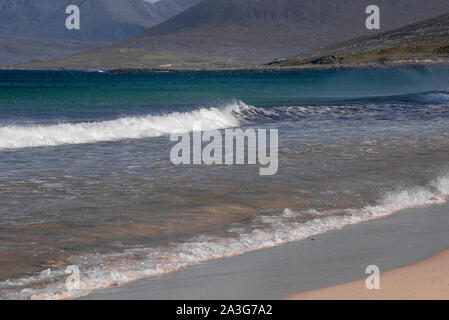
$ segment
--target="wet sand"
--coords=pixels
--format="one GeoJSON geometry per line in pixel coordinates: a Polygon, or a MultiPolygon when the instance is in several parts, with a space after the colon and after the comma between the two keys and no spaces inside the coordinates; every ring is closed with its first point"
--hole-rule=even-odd
{"type": "MultiPolygon", "coordinates": [[[[425,260],[449,248],[449,205],[444,204],[406,210],[385,218],[348,226],[343,229],[329,232],[306,240],[252,252],[240,256],[207,262],[170,274],[141,280],[125,285],[94,292],[83,299],[280,299],[296,294],[333,286],[362,279],[361,281],[351,283],[351,287],[335,287],[330,291],[326,291],[326,298],[364,298],[371,294],[381,294],[367,292],[364,285],[366,277],[365,270],[368,265],[377,265],[381,272],[381,287],[390,292],[381,298],[416,298],[421,297],[448,298],[444,291],[448,286],[448,273],[443,268],[449,261],[448,253],[425,260]],[[401,286],[395,283],[399,276],[407,286],[401,286]],[[423,260],[413,266],[387,272],[386,271],[410,265],[423,260]],[[357,286],[357,291],[348,292],[357,286]],[[431,289],[432,293],[424,296],[431,289]],[[333,295],[346,294],[338,297],[333,295]]],[[[320,298],[325,296],[316,296],[316,291],[308,294],[312,298],[320,298]]]]}

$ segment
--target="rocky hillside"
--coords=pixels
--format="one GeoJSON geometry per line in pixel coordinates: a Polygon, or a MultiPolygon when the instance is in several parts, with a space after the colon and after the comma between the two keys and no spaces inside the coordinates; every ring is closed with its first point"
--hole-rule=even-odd
{"type": "Polygon", "coordinates": [[[382,63],[394,61],[444,60],[449,58],[449,14],[445,14],[435,18],[422,21],[373,36],[367,37],[362,37],[339,43],[306,55],[296,57],[272,63],[271,65],[287,66],[313,64],[321,65],[338,64],[371,63],[382,63]]]}

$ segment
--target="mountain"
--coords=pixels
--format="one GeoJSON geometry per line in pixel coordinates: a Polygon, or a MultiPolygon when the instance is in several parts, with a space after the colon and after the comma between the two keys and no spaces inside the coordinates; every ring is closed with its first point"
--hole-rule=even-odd
{"type": "MultiPolygon", "coordinates": [[[[196,5],[176,16],[120,44],[115,47],[138,48],[168,52],[185,53],[212,56],[222,56],[237,59],[262,61],[275,57],[310,51],[333,43],[337,40],[344,40],[363,35],[373,34],[373,30],[367,30],[365,26],[365,10],[368,5],[372,4],[372,0],[275,0],[202,0],[196,5]]],[[[434,17],[444,12],[449,12],[449,0],[428,0],[424,3],[420,0],[380,0],[375,2],[381,7],[382,30],[386,30],[428,18],[434,17]]]]}
{"type": "Polygon", "coordinates": [[[449,61],[449,14],[445,14],[435,18],[429,19],[401,27],[396,29],[372,36],[359,37],[354,39],[336,44],[301,57],[302,56],[295,57],[269,64],[272,65],[284,66],[303,65],[334,65],[369,63],[388,63],[402,61],[449,61]]]}
{"type": "Polygon", "coordinates": [[[0,0],[0,65],[40,58],[49,58],[57,56],[70,54],[106,43],[120,41],[130,37],[175,15],[194,4],[197,0],[162,0],[154,4],[142,0],[8,0],[0,0]],[[79,6],[81,15],[81,30],[66,30],[65,21],[68,16],[65,12],[66,7],[73,4],[79,6]],[[38,38],[43,40],[43,45],[39,46],[38,38]]]}
{"type": "Polygon", "coordinates": [[[25,38],[39,38],[107,42],[114,42],[126,39],[179,13],[194,4],[198,0],[162,0],[153,4],[143,0],[20,0],[0,0],[0,38],[18,37],[25,38]],[[81,16],[81,29],[76,31],[65,29],[65,21],[68,15],[64,12],[68,5],[76,5],[80,8],[81,16]]]}
{"type": "Polygon", "coordinates": [[[161,0],[155,3],[150,4],[151,12],[156,15],[158,19],[158,23],[167,20],[172,17],[179,13],[196,4],[200,1],[198,0],[161,0]]]}
{"type": "Polygon", "coordinates": [[[199,3],[166,21],[122,42],[56,61],[41,63],[41,67],[51,67],[52,62],[56,68],[129,68],[133,67],[148,68],[158,67],[161,60],[150,60],[153,55],[160,57],[164,55],[178,57],[177,61],[185,61],[180,65],[171,62],[168,58],[162,61],[177,68],[190,67],[189,59],[178,59],[182,56],[195,56],[197,63],[202,56],[205,60],[212,58],[231,61],[256,62],[269,61],[274,58],[301,54],[329,46],[333,43],[361,36],[371,35],[421,20],[437,16],[444,12],[449,12],[449,1],[445,0],[377,0],[376,4],[381,8],[381,31],[367,30],[365,26],[365,8],[372,4],[371,0],[252,0],[200,0],[199,3]],[[138,63],[133,62],[133,56],[138,63]]]}

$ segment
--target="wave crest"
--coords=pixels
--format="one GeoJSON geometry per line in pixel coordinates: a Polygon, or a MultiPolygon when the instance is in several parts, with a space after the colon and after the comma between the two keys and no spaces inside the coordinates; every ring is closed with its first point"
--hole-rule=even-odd
{"type": "Polygon", "coordinates": [[[136,139],[149,138],[174,133],[191,132],[194,122],[201,121],[203,130],[221,129],[239,126],[240,121],[236,116],[240,109],[250,108],[242,102],[236,102],[220,108],[216,107],[205,108],[183,113],[177,112],[164,115],[150,115],[138,117],[125,117],[109,121],[71,124],[73,123],[64,123],[55,125],[9,126],[0,127],[0,149],[52,146],[113,141],[128,139],[136,139]]]}

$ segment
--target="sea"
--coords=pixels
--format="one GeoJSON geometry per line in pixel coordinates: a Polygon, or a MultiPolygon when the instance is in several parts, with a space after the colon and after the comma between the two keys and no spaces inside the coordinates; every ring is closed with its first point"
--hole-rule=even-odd
{"type": "Polygon", "coordinates": [[[0,71],[0,299],[70,299],[87,295],[96,290],[173,272],[215,259],[225,259],[251,251],[308,239],[319,234],[390,215],[409,208],[444,203],[449,192],[449,67],[416,67],[391,69],[324,71],[249,72],[176,72],[126,73],[63,71],[0,71]],[[251,164],[172,164],[170,152],[175,143],[170,139],[171,133],[190,133],[199,120],[205,130],[246,129],[278,129],[278,171],[274,176],[259,175],[260,166],[251,164]]]}

